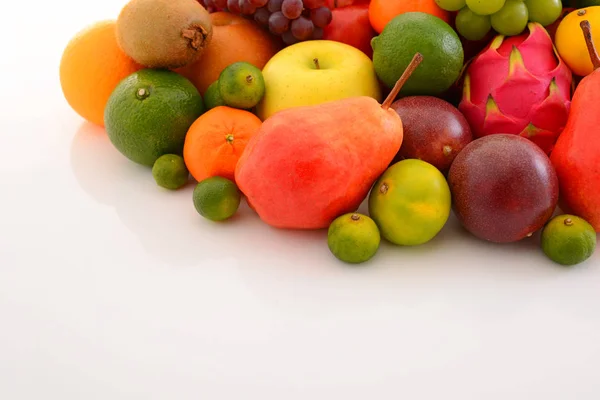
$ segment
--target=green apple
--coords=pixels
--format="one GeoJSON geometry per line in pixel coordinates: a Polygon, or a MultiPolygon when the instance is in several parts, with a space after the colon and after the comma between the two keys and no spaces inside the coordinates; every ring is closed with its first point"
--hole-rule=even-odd
{"type": "Polygon", "coordinates": [[[314,105],[350,97],[363,96],[368,96],[381,101],[381,89],[371,59],[361,51],[354,47],[340,42],[325,40],[312,40],[298,43],[285,48],[273,56],[263,68],[263,73],[266,91],[262,100],[257,106],[257,115],[263,120],[281,110],[301,106],[314,105]]]}

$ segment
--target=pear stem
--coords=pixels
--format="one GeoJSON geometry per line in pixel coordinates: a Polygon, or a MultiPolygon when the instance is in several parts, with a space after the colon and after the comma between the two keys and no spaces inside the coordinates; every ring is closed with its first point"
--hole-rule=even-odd
{"type": "Polygon", "coordinates": [[[594,69],[595,70],[600,68],[600,58],[596,50],[592,37],[591,28],[590,24],[588,20],[584,20],[580,22],[580,26],[583,32],[586,44],[594,69]]]}
{"type": "Polygon", "coordinates": [[[394,87],[382,105],[382,107],[384,110],[389,108],[404,85],[409,78],[423,60],[423,57],[421,53],[416,53],[410,63],[396,83],[394,87]]]}

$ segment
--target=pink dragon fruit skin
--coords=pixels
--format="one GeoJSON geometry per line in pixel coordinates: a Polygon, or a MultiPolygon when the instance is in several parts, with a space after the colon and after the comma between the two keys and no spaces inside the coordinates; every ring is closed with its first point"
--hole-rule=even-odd
{"type": "Polygon", "coordinates": [[[566,124],[570,106],[572,77],[572,73],[559,56],[547,31],[539,23],[529,23],[526,31],[520,35],[512,37],[496,36],[484,50],[478,54],[468,67],[464,78],[463,95],[459,108],[469,122],[475,137],[502,133],[515,134],[528,138],[549,154],[566,124]]]}

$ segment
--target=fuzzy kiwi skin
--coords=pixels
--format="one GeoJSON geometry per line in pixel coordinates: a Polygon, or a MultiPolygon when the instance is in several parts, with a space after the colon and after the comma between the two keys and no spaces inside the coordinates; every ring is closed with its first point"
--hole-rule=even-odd
{"type": "Polygon", "coordinates": [[[118,44],[125,53],[139,64],[149,68],[165,68],[170,69],[182,67],[199,59],[204,49],[211,41],[213,32],[209,12],[196,0],[131,0],[120,12],[116,26],[118,44]]]}

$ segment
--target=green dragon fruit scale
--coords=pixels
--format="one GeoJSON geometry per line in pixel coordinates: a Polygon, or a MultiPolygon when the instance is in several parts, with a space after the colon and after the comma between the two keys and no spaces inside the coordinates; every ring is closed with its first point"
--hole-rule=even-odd
{"type": "Polygon", "coordinates": [[[540,147],[546,154],[550,154],[558,137],[566,125],[570,106],[571,95],[572,73],[559,56],[548,33],[543,26],[537,23],[529,23],[524,33],[514,37],[496,36],[486,48],[480,52],[467,68],[464,79],[462,99],[458,107],[469,123],[476,138],[492,134],[515,134],[529,139],[540,147]]]}

